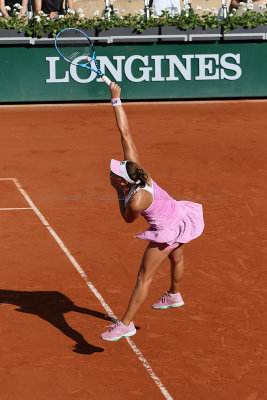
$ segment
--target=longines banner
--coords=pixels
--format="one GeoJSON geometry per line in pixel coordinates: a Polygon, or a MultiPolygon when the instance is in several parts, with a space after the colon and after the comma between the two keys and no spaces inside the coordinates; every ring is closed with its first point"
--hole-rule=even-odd
{"type": "MultiPolygon", "coordinates": [[[[123,88],[123,99],[168,99],[242,97],[267,97],[267,76],[266,72],[267,42],[236,43],[188,44],[151,44],[129,45],[96,45],[96,51],[101,69],[110,79],[119,83],[123,88]]],[[[0,87],[0,102],[27,102],[105,100],[109,98],[109,92],[105,83],[89,70],[71,65],[60,59],[54,47],[28,46],[1,46],[0,87]]]]}

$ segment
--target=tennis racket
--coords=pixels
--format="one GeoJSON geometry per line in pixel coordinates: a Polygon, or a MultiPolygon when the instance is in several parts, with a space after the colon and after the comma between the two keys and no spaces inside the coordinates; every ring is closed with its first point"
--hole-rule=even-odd
{"type": "Polygon", "coordinates": [[[58,33],[55,39],[55,47],[60,56],[66,61],[74,65],[82,67],[87,68],[96,73],[109,87],[111,83],[109,78],[104,75],[101,71],[97,60],[93,44],[88,36],[82,31],[78,29],[74,28],[65,28],[58,33]]]}

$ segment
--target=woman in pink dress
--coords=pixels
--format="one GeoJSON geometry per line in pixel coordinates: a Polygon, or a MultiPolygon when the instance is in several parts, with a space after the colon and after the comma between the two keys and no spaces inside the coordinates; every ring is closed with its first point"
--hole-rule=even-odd
{"type": "Polygon", "coordinates": [[[114,111],[118,128],[121,135],[121,141],[124,154],[124,161],[111,160],[110,171],[111,183],[117,191],[121,215],[127,223],[132,223],[140,216],[144,217],[150,226],[146,231],[134,237],[146,240],[149,242],[144,254],[139,270],[136,284],[127,309],[121,320],[110,326],[108,331],[104,332],[101,336],[103,340],[115,341],[121,338],[134,335],[136,331],[133,321],[134,316],[147,297],[153,277],[165,259],[169,258],[171,265],[171,282],[170,289],[164,293],[160,300],[151,306],[155,309],[164,309],[182,306],[184,302],[179,291],[179,285],[184,272],[183,255],[183,245],[200,236],[204,228],[203,213],[201,204],[185,201],[177,201],[161,188],[156,183],[140,164],[137,150],[130,132],[128,121],[120,99],[121,88],[113,82],[110,87],[111,93],[111,101],[114,111]]]}

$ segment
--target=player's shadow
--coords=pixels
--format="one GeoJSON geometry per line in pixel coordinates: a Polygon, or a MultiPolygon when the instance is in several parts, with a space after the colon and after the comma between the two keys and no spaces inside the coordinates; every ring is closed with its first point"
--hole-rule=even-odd
{"type": "Polygon", "coordinates": [[[92,354],[96,352],[103,352],[104,349],[88,343],[80,333],[69,326],[64,317],[64,314],[72,311],[88,315],[108,321],[113,321],[110,317],[100,312],[77,306],[67,297],[60,292],[52,291],[34,291],[30,292],[24,291],[4,290],[0,290],[0,304],[3,303],[10,304],[21,307],[15,311],[36,315],[53,325],[64,334],[76,342],[73,351],[82,354],[92,354]]]}

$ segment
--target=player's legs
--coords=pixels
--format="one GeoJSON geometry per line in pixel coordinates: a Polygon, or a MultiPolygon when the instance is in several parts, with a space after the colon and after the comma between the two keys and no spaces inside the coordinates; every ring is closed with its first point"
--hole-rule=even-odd
{"type": "Polygon", "coordinates": [[[170,260],[171,264],[171,284],[169,292],[173,294],[179,292],[179,285],[184,273],[184,267],[183,248],[183,244],[180,244],[180,246],[172,251],[168,256],[170,260]]]}
{"type": "Polygon", "coordinates": [[[121,321],[124,325],[129,325],[138,309],[143,303],[147,297],[152,280],[154,275],[161,265],[162,263],[169,255],[173,250],[171,249],[167,249],[163,250],[155,244],[149,243],[145,251],[138,274],[137,281],[133,292],[126,312],[123,317],[121,321]]]}

